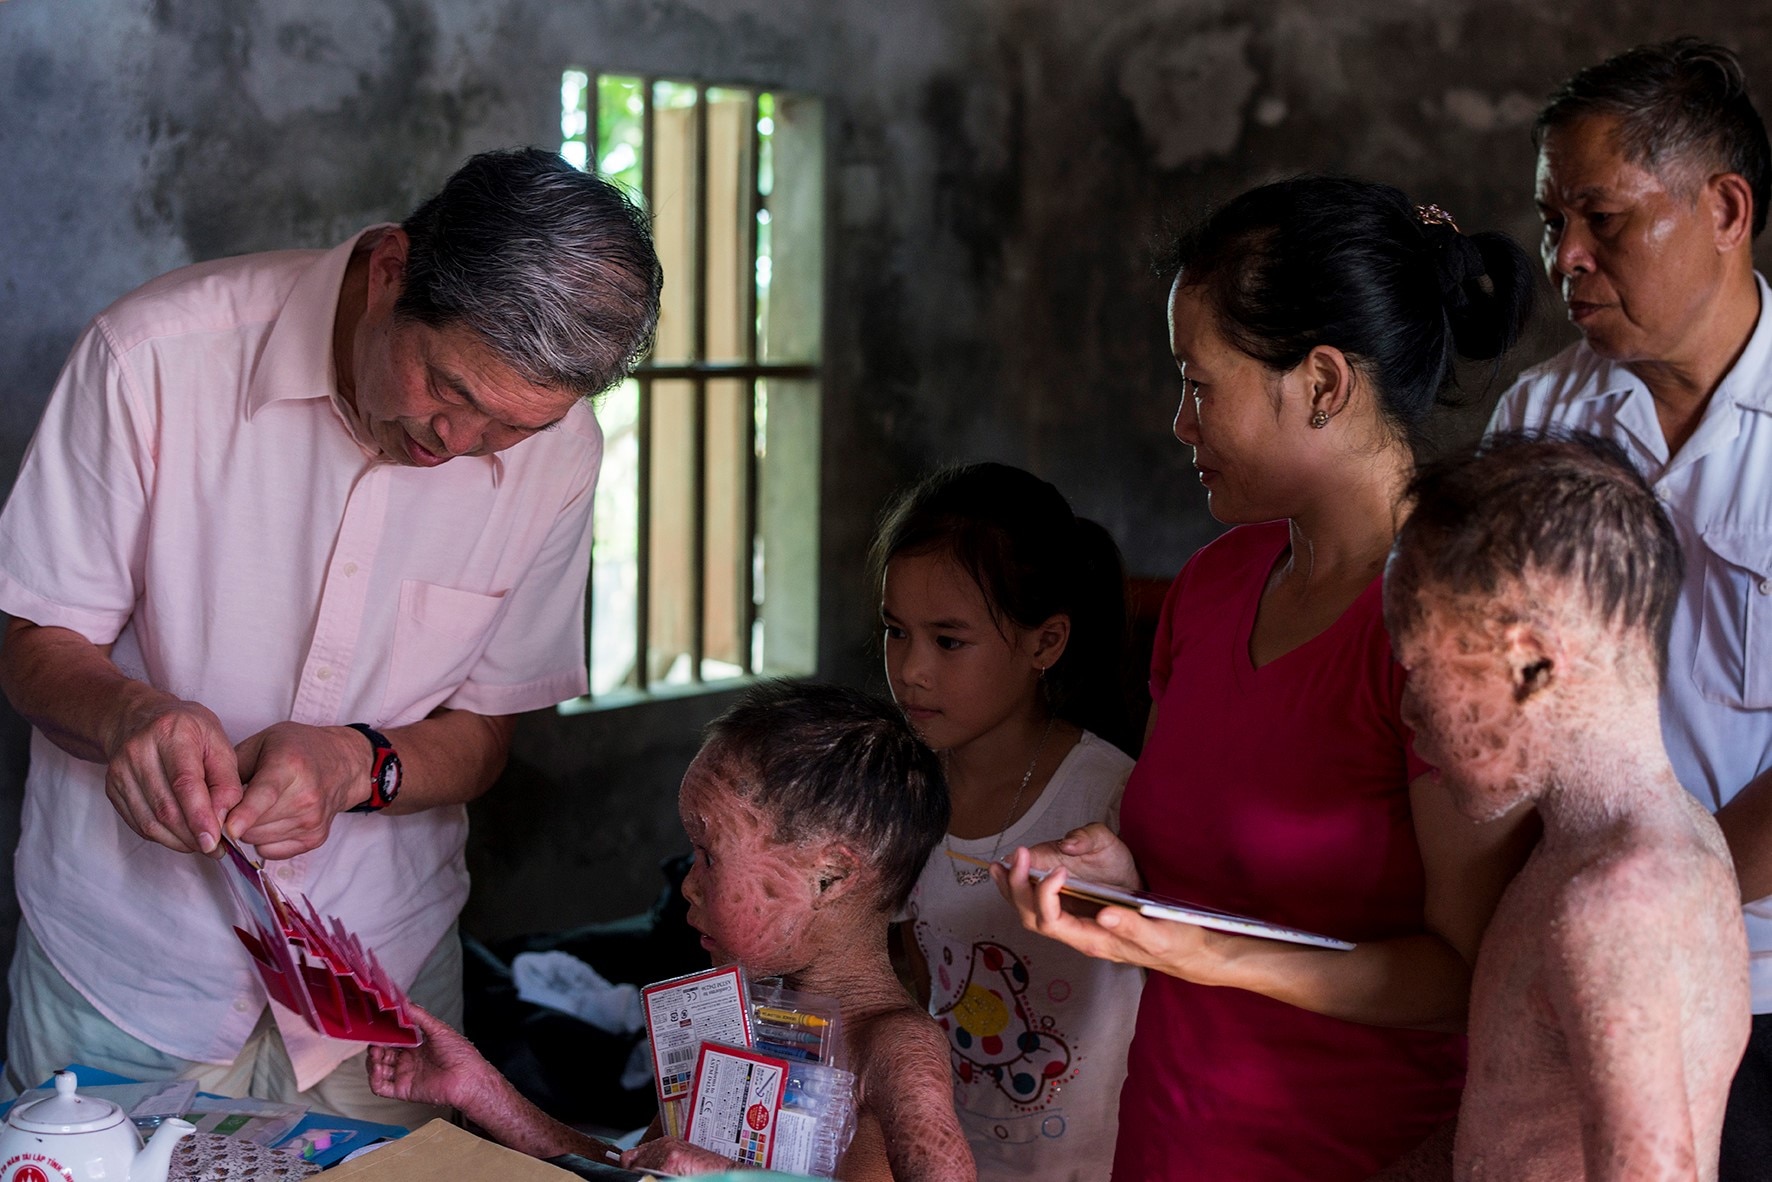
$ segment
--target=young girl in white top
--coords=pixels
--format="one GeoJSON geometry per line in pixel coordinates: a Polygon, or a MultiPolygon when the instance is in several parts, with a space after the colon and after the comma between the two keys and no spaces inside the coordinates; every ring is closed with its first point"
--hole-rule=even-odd
{"type": "Polygon", "coordinates": [[[1075,516],[1057,488],[1020,469],[989,463],[946,470],[901,494],[887,510],[872,553],[881,588],[886,672],[894,698],[927,743],[942,755],[953,804],[948,836],[926,865],[908,904],[899,936],[922,998],[949,1038],[957,1107],[983,1179],[1046,1180],[1099,1179],[1112,1158],[1120,1088],[1143,975],[1134,969],[1096,960],[1026,932],[981,865],[1021,846],[1051,840],[1094,820],[1117,824],[1119,799],[1133,761],[1110,741],[1127,742],[1121,663],[1125,642],[1124,580],[1117,546],[1100,526],[1075,516]]]}

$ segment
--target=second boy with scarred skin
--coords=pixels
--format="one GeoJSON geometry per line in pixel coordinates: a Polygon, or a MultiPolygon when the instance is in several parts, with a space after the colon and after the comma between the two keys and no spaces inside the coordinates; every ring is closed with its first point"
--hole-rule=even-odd
{"type": "MultiPolygon", "coordinates": [[[[757,686],[715,722],[679,790],[679,814],[697,856],[683,887],[690,921],[716,964],[741,963],[753,979],[779,975],[791,989],[839,1001],[849,1067],[859,1079],[859,1127],[835,1175],[846,1182],[976,1182],[975,1166],[953,1109],[945,1037],[907,995],[887,959],[887,928],[948,822],[947,792],[939,764],[892,705],[836,687],[776,684],[757,686]]],[[[414,1049],[374,1048],[370,1060],[371,1086],[381,1094],[453,1106],[498,1141],[536,1157],[576,1154],[603,1161],[611,1147],[552,1119],[527,1100],[457,1032],[421,1012],[426,1044],[414,1049]]],[[[624,1166],[702,1175],[733,1168],[729,1159],[659,1133],[656,1124],[648,1139],[622,1157],[624,1166]]]]}
{"type": "Polygon", "coordinates": [[[1385,580],[1386,618],[1399,658],[1409,671],[1402,713],[1461,811],[1481,820],[1532,804],[1543,820],[1545,836],[1504,895],[1482,942],[1471,989],[1469,1076],[1455,1131],[1381,1177],[1391,1180],[1715,1179],[1726,1095],[1748,1034],[1747,954],[1738,890],[1727,847],[1715,822],[1679,785],[1661,742],[1657,704],[1669,614],[1681,580],[1678,543],[1653,494],[1614,446],[1588,436],[1548,441],[1508,436],[1491,439],[1481,454],[1428,467],[1414,481],[1415,511],[1397,539],[1385,580]]]}

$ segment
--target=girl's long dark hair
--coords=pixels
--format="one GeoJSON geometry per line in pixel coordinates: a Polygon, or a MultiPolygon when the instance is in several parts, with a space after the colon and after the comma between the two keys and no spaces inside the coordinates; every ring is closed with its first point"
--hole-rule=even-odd
{"type": "Polygon", "coordinates": [[[1136,746],[1125,695],[1124,662],[1128,645],[1125,579],[1121,555],[1111,535],[1097,523],[1077,516],[1055,486],[1021,469],[995,462],[942,469],[898,494],[885,511],[872,548],[870,567],[875,586],[882,586],[887,563],[899,555],[946,554],[975,581],[999,627],[1006,621],[1022,629],[1036,628],[1056,614],[1068,615],[1072,626],[1065,652],[1044,676],[1048,705],[1054,714],[1128,751],[1136,746]]]}

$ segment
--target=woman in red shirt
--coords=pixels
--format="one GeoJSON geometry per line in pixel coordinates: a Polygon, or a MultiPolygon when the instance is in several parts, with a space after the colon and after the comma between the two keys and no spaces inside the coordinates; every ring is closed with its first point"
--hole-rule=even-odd
{"type": "Polygon", "coordinates": [[[1462,819],[1412,748],[1398,711],[1402,680],[1381,621],[1380,574],[1398,524],[1417,431],[1450,380],[1454,357],[1495,358],[1513,341],[1528,312],[1534,276],[1522,250],[1503,234],[1464,235],[1437,207],[1415,207],[1395,188],[1345,179],[1301,178],[1261,187],[1231,201],[1183,241],[1168,313],[1183,392],[1173,431],[1191,450],[1214,517],[1237,527],[1194,555],[1170,589],[1153,654],[1148,738],[1125,792],[1120,838],[1096,825],[1015,857],[1010,873],[996,872],[1030,927],[1090,954],[1153,969],[1144,992],[1121,1104],[1114,1174],[1125,1182],[1174,1179],[1336,1182],[1369,1177],[1455,1115],[1464,1072],[1463,1024],[1472,960],[1489,914],[1530,839],[1520,818],[1480,828],[1462,819]],[[1063,912],[1057,895],[1064,873],[1031,884],[1030,863],[1354,940],[1354,951],[1327,950],[1211,931],[1111,907],[1090,918],[1063,912]]]}

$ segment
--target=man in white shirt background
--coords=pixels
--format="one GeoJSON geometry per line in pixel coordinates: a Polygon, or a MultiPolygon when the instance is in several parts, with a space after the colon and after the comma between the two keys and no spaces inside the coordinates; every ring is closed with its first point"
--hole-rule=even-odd
{"type": "Polygon", "coordinates": [[[1629,51],[1576,74],[1555,93],[1538,118],[1537,204],[1543,221],[1542,257],[1583,340],[1520,377],[1498,404],[1492,430],[1580,429],[1608,436],[1621,444],[1655,490],[1675,525],[1687,566],[1671,629],[1662,700],[1663,736],[1683,786],[1716,815],[1733,855],[1744,901],[1752,962],[1753,1034],[1732,1090],[1723,1138],[1721,1179],[1760,1179],[1772,1158],[1772,329],[1766,281],[1755,272],[1751,245],[1766,223],[1772,152],[1735,56],[1722,47],[1684,38],[1629,51]]]}

